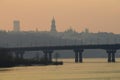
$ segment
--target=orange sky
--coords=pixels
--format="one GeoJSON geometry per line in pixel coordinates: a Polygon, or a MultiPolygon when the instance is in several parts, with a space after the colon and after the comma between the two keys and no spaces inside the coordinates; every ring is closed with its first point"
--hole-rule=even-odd
{"type": "Polygon", "coordinates": [[[12,30],[13,20],[20,20],[21,24],[21,30],[35,30],[37,26],[38,29],[42,31],[47,30],[47,31],[50,30],[50,26],[52,17],[55,16],[57,28],[58,31],[64,31],[70,27],[70,26],[77,31],[81,32],[83,30],[86,28],[88,28],[93,32],[104,31],[109,32],[120,33],[120,0],[0,0],[0,29],[5,30],[12,30]]]}

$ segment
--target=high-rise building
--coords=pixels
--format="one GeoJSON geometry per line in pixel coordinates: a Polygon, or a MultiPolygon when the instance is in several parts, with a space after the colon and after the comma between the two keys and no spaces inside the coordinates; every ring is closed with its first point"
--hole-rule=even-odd
{"type": "Polygon", "coordinates": [[[13,31],[15,32],[19,32],[20,30],[20,21],[19,20],[15,20],[14,22],[13,20],[13,31]]]}
{"type": "Polygon", "coordinates": [[[51,32],[57,32],[56,27],[56,23],[54,17],[53,18],[51,24],[51,32]]]}

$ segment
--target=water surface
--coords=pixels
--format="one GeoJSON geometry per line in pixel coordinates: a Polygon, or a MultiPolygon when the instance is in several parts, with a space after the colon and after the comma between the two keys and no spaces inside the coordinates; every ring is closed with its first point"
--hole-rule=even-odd
{"type": "Polygon", "coordinates": [[[107,63],[107,60],[105,59],[84,59],[84,63],[79,63],[75,64],[73,59],[69,59],[65,60],[62,61],[64,61],[64,65],[58,66],[53,65],[49,66],[33,66],[17,67],[0,69],[0,80],[120,80],[120,58],[119,60],[118,58],[116,63],[107,63]]]}

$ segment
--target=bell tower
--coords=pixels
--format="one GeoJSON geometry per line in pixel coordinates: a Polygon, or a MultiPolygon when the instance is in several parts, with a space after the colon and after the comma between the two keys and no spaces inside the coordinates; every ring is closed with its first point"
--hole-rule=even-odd
{"type": "Polygon", "coordinates": [[[57,32],[56,28],[56,24],[54,16],[51,22],[51,32],[57,32]]]}

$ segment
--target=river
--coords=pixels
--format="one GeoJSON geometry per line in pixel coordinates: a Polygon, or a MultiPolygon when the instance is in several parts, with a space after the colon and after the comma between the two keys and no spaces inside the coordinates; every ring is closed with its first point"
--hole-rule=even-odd
{"type": "Polygon", "coordinates": [[[58,66],[54,65],[46,66],[24,66],[8,68],[1,68],[0,71],[0,80],[120,80],[120,59],[118,58],[116,63],[107,63],[107,60],[105,59],[101,59],[93,58],[91,59],[84,59],[84,62],[82,63],[74,63],[74,59],[62,59],[63,62],[64,60],[64,65],[60,65],[58,66]]]}

